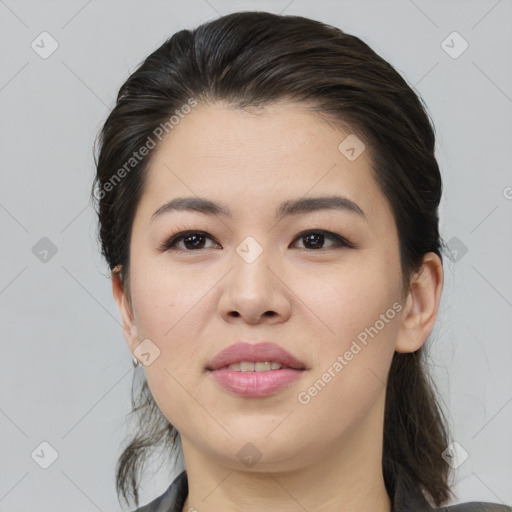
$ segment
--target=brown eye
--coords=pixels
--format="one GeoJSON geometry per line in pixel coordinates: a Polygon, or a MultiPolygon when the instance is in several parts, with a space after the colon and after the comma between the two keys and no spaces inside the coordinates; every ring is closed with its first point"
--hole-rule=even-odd
{"type": "MultiPolygon", "coordinates": [[[[174,250],[183,250],[187,252],[194,252],[202,249],[215,248],[220,247],[211,236],[204,232],[200,231],[187,230],[171,236],[158,248],[163,251],[174,250]],[[207,246],[207,240],[213,241],[213,245],[207,246]]],[[[303,240],[303,247],[298,248],[317,252],[322,249],[326,249],[340,247],[354,247],[347,239],[333,233],[323,230],[310,230],[302,233],[297,236],[294,241],[303,240]],[[329,239],[332,243],[324,248],[325,241],[329,239]]]]}
{"type": "Polygon", "coordinates": [[[210,247],[205,247],[205,240],[208,239],[213,240],[210,236],[203,232],[199,231],[187,231],[176,234],[163,243],[160,248],[161,250],[182,249],[190,252],[210,247]],[[176,246],[182,241],[184,246],[180,247],[176,246]]]}
{"type": "Polygon", "coordinates": [[[316,250],[332,247],[353,247],[349,241],[340,236],[330,232],[322,230],[316,230],[312,231],[306,231],[297,236],[295,240],[305,240],[303,249],[316,250]],[[326,239],[333,241],[335,242],[327,247],[322,247],[326,239]]]}

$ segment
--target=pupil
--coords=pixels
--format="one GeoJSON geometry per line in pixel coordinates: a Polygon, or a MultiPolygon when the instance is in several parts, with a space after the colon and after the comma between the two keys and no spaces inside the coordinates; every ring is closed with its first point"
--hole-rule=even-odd
{"type": "MultiPolygon", "coordinates": [[[[315,247],[318,245],[322,245],[317,243],[320,241],[320,242],[323,241],[323,235],[319,234],[312,234],[305,237],[307,238],[305,239],[309,240],[312,238],[315,240],[316,238],[316,241],[314,241],[312,245],[313,245],[315,247]]],[[[307,245],[305,246],[310,245],[312,244],[305,244],[307,245]]]]}
{"type": "Polygon", "coordinates": [[[197,248],[201,243],[199,240],[201,239],[202,235],[196,236],[198,235],[189,235],[185,240],[185,244],[190,244],[194,247],[197,248]],[[192,242],[191,244],[190,240],[195,240],[195,242],[192,242]]]}
{"type": "MultiPolygon", "coordinates": [[[[323,241],[324,235],[320,234],[311,234],[304,237],[307,241],[305,246],[313,246],[313,248],[323,245],[323,241]]],[[[190,235],[184,239],[185,245],[190,246],[197,248],[202,247],[204,240],[202,240],[203,236],[201,235],[190,235]]]]}

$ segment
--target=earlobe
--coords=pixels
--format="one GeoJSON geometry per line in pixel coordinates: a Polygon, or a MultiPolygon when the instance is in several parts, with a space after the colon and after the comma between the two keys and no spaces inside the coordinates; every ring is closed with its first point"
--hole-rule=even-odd
{"type": "Polygon", "coordinates": [[[134,321],[134,317],[132,309],[121,279],[120,272],[120,265],[112,271],[112,292],[121,314],[123,335],[132,354],[138,342],[138,335],[136,326],[134,321]]]}
{"type": "Polygon", "coordinates": [[[435,253],[429,252],[424,257],[421,267],[411,280],[409,291],[403,313],[400,327],[395,344],[395,350],[402,353],[413,352],[417,350],[423,345],[434,326],[440,302],[444,277],[442,263],[440,259],[435,253]]]}

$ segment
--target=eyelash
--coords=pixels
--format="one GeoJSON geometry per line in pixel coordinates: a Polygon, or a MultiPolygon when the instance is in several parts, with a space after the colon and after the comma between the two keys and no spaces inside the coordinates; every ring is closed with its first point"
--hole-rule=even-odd
{"type": "MultiPolygon", "coordinates": [[[[178,227],[174,232],[168,235],[165,241],[158,246],[158,249],[163,252],[171,250],[181,250],[185,252],[198,252],[203,249],[178,249],[174,247],[176,243],[191,235],[201,235],[210,239],[217,243],[212,237],[205,232],[200,230],[192,230],[185,227],[178,227]]],[[[336,244],[322,249],[317,249],[299,248],[310,252],[320,252],[329,249],[346,247],[349,248],[354,248],[354,245],[350,241],[343,237],[332,232],[320,229],[309,229],[299,233],[294,239],[293,242],[309,235],[322,235],[326,238],[336,242],[336,244]]]]}

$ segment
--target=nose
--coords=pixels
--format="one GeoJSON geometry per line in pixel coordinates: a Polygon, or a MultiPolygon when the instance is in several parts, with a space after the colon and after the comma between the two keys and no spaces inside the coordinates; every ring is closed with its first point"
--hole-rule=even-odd
{"type": "Polygon", "coordinates": [[[246,258],[243,253],[234,253],[231,270],[226,277],[219,304],[220,315],[227,322],[233,323],[238,322],[252,324],[257,324],[262,322],[273,323],[280,323],[286,321],[291,315],[291,291],[286,285],[281,267],[276,259],[271,260],[268,250],[263,250],[256,259],[246,258]]]}

